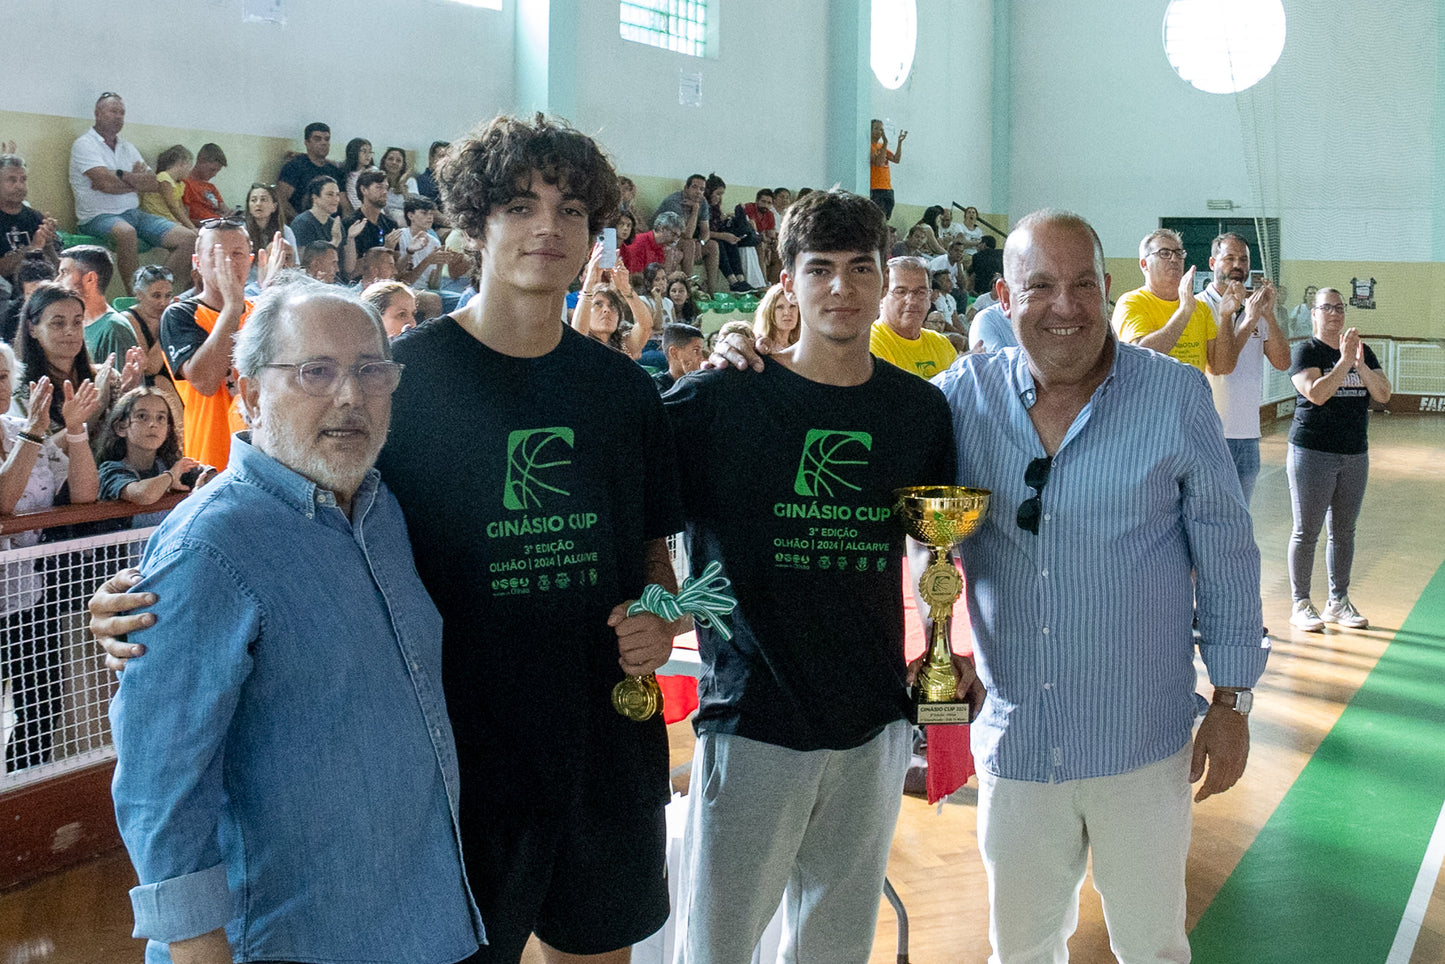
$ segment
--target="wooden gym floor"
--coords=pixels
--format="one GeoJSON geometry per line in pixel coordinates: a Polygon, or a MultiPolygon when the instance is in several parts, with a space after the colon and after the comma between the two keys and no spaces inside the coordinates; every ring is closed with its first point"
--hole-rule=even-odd
{"type": "MultiPolygon", "coordinates": [[[[1445,844],[1445,765],[1445,569],[1445,418],[1375,415],[1371,427],[1372,472],[1358,532],[1352,598],[1373,623],[1367,631],[1305,635],[1289,627],[1289,588],[1284,559],[1291,517],[1284,468],[1286,422],[1273,426],[1262,443],[1262,472],[1252,505],[1263,562],[1263,611],[1276,645],[1251,717],[1252,751],[1247,775],[1232,791],[1196,806],[1189,872],[1189,919],[1196,961],[1436,964],[1445,960],[1445,890],[1437,863],[1421,862],[1433,830],[1437,845],[1445,844]],[[1420,923],[1411,945],[1412,930],[1402,916],[1420,923]]],[[[910,957],[913,962],[985,962],[988,953],[986,886],[975,843],[975,782],[938,808],[905,797],[888,872],[910,915],[910,957]]],[[[126,890],[135,880],[121,851],[0,896],[0,964],[112,964],[141,961],[141,943],[128,938],[131,922],[126,890]]],[[[1112,961],[1097,894],[1085,883],[1079,928],[1070,945],[1074,961],[1112,961]]],[[[896,930],[893,912],[882,902],[872,964],[894,964],[896,930]]],[[[683,784],[693,744],[689,723],[671,727],[674,763],[683,784]]],[[[1315,578],[1317,606],[1324,604],[1323,538],[1315,578]]]]}

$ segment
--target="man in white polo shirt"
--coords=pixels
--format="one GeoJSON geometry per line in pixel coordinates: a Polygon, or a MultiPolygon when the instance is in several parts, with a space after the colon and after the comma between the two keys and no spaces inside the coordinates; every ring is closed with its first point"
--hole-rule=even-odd
{"type": "Polygon", "coordinates": [[[138,191],[157,191],[158,181],[133,144],[118,138],[125,121],[125,105],[119,94],[102,92],[94,107],[95,124],[72,144],[69,166],[69,177],[75,200],[77,231],[110,241],[116,252],[118,271],[129,295],[131,280],[138,265],[138,238],[170,252],[166,263],[176,277],[188,277],[196,233],[170,220],[139,210],[138,191]]]}
{"type": "Polygon", "coordinates": [[[1250,253],[1245,240],[1237,234],[1225,233],[1213,239],[1209,264],[1214,277],[1199,295],[1213,312],[1220,336],[1230,336],[1239,351],[1234,369],[1225,375],[1209,374],[1216,409],[1223,424],[1225,438],[1248,506],[1260,467],[1259,441],[1261,433],[1259,416],[1265,357],[1278,370],[1287,370],[1290,364],[1290,345],[1275,317],[1276,292],[1268,279],[1251,292],[1243,286],[1250,273],[1250,253]]]}

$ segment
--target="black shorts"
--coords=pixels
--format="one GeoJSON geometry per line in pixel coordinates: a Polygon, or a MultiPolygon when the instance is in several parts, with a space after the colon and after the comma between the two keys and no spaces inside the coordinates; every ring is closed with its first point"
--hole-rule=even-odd
{"type": "MultiPolygon", "coordinates": [[[[465,863],[472,890],[482,914],[488,942],[470,961],[476,964],[516,964],[530,934],[561,951],[573,954],[596,954],[627,947],[651,935],[664,925],[670,911],[666,872],[666,757],[639,770],[651,792],[617,794],[617,785],[597,786],[611,761],[592,760],[593,777],[580,779],[567,798],[519,791],[518,782],[498,774],[469,781],[464,773],[460,812],[465,863]],[[657,787],[646,777],[655,773],[657,787]]],[[[638,724],[616,715],[608,706],[606,712],[628,726],[658,729],[645,740],[665,754],[665,736],[660,719],[638,724]]]]}

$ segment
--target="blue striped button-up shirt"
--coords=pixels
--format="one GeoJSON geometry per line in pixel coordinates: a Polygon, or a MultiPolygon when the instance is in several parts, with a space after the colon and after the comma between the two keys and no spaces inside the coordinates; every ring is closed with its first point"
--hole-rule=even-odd
{"type": "Polygon", "coordinates": [[[1024,484],[1026,466],[1046,453],[1028,414],[1036,396],[1033,379],[1021,349],[969,356],[936,379],[952,407],[959,460],[958,483],[992,490],[989,516],[980,531],[961,545],[979,671],[989,695],[972,735],[974,754],[982,769],[1004,778],[1048,782],[1120,774],[1165,759],[1188,744],[1196,711],[1192,623],[1197,598],[1201,654],[1214,686],[1250,687],[1262,672],[1269,652],[1261,646],[1260,561],[1247,510],[1204,375],[1162,354],[1118,343],[1110,372],[1075,419],[1054,456],[1036,536],[1016,525],[1016,509],[1034,492],[1024,484]]]}

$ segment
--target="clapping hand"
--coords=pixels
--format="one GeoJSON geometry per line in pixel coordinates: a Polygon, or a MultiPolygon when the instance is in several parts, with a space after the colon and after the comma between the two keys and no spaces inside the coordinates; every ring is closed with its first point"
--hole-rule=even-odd
{"type": "Polygon", "coordinates": [[[1357,328],[1351,327],[1343,332],[1340,345],[1341,360],[1353,367],[1363,367],[1363,343],[1357,328]]]}
{"type": "Polygon", "coordinates": [[[218,265],[219,269],[216,273],[217,286],[222,296],[223,306],[240,304],[244,299],[245,276],[238,277],[236,267],[232,257],[218,242],[212,249],[213,265],[218,265]]]}
{"type": "Polygon", "coordinates": [[[43,216],[42,221],[31,240],[33,245],[37,248],[44,248],[56,239],[58,232],[58,222],[48,214],[43,216]]]}
{"type": "MultiPolygon", "coordinates": [[[[146,350],[138,346],[133,346],[126,351],[124,363],[120,371],[118,394],[122,395],[140,385],[142,381],[146,354],[146,350]]],[[[113,368],[115,357],[113,353],[107,360],[107,364],[113,368]]]]}
{"type": "Polygon", "coordinates": [[[1250,295],[1241,281],[1231,280],[1225,283],[1220,303],[1220,319],[1232,319],[1236,313],[1250,295]]]}
{"type": "Polygon", "coordinates": [[[53,387],[48,376],[42,376],[38,381],[29,383],[29,392],[27,408],[28,416],[26,431],[31,434],[42,437],[48,432],[50,424],[50,406],[53,394],[53,387]]]}
{"type": "Polygon", "coordinates": [[[88,379],[83,381],[78,389],[74,388],[69,380],[64,382],[63,389],[62,418],[68,430],[77,434],[84,429],[80,428],[95,412],[99,403],[99,396],[93,381],[88,379]]]}
{"type": "Polygon", "coordinates": [[[257,252],[257,274],[262,288],[268,286],[279,272],[289,265],[291,253],[290,245],[285,241],[282,232],[275,232],[270,245],[257,252]]]}
{"type": "Polygon", "coordinates": [[[1179,301],[1182,307],[1192,307],[1196,302],[1194,290],[1194,283],[1196,272],[1196,268],[1192,266],[1182,274],[1178,289],[1179,301]]]}
{"type": "Polygon", "coordinates": [[[1269,280],[1265,279],[1254,291],[1249,297],[1246,303],[1246,314],[1253,318],[1259,318],[1273,313],[1277,296],[1276,290],[1269,280]]]}

